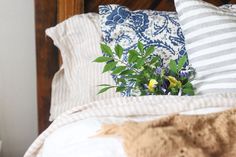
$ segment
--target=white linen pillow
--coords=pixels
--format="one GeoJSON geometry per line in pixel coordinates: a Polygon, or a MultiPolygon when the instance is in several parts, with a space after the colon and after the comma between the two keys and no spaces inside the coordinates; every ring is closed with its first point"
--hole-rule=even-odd
{"type": "Polygon", "coordinates": [[[196,93],[201,94],[207,94],[221,92],[236,92],[236,10],[220,8],[208,3],[201,0],[175,0],[176,10],[177,10],[181,26],[185,37],[187,53],[188,53],[189,61],[196,70],[196,78],[192,83],[197,89],[196,93]]]}
{"type": "Polygon", "coordinates": [[[113,90],[110,90],[102,94],[97,95],[99,89],[98,85],[106,83],[111,84],[115,84],[110,74],[102,74],[103,67],[104,65],[91,62],[95,59],[102,54],[100,48],[100,44],[102,36],[101,29],[99,25],[99,15],[95,13],[89,13],[74,16],[62,22],[57,25],[46,30],[46,34],[51,37],[54,43],[59,49],[61,53],[63,62],[63,67],[56,73],[52,83],[52,96],[51,107],[50,114],[51,112],[50,120],[54,120],[57,116],[69,109],[75,106],[80,105],[94,101],[114,97],[118,97],[121,95],[113,90]]]}

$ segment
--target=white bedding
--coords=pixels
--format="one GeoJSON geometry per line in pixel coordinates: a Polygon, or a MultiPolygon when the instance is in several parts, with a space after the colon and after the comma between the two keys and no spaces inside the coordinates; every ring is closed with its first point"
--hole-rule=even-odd
{"type": "MultiPolygon", "coordinates": [[[[50,135],[46,140],[44,144],[42,151],[42,157],[112,157],[126,157],[125,153],[123,148],[121,139],[117,138],[108,137],[104,138],[99,137],[92,137],[101,129],[102,124],[106,123],[111,123],[116,122],[118,123],[129,120],[134,120],[138,121],[155,119],[159,117],[150,117],[128,118],[123,118],[108,117],[104,118],[90,118],[73,123],[65,126],[59,129],[50,135]]],[[[217,112],[226,110],[229,107],[215,107],[213,108],[209,108],[190,111],[182,112],[182,114],[203,114],[217,112]]]]}
{"type": "Polygon", "coordinates": [[[100,101],[97,101],[77,107],[63,114],[54,121],[47,130],[40,135],[29,148],[24,157],[92,157],[100,157],[115,156],[123,157],[126,156],[122,147],[122,143],[119,139],[113,138],[92,138],[101,127],[102,124],[105,124],[117,122],[122,122],[128,120],[146,120],[177,113],[188,114],[202,114],[216,112],[231,108],[236,107],[236,93],[224,93],[220,94],[206,95],[189,97],[167,96],[145,96],[139,97],[117,98],[108,99],[100,101]]]}

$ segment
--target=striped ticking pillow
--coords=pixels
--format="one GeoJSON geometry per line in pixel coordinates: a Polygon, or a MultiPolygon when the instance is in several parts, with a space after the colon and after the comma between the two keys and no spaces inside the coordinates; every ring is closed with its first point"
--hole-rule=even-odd
{"type": "Polygon", "coordinates": [[[76,15],[60,23],[53,27],[47,29],[46,34],[51,37],[54,43],[59,49],[61,53],[63,61],[63,64],[61,68],[55,75],[53,79],[52,86],[52,93],[50,113],[50,120],[56,119],[59,115],[72,108],[76,106],[83,105],[95,101],[107,99],[114,97],[120,97],[120,93],[116,93],[114,89],[104,93],[105,94],[98,95],[99,87],[98,85],[106,83],[110,84],[114,84],[113,80],[108,73],[101,75],[104,65],[100,64],[92,63],[94,59],[101,55],[100,44],[102,35],[101,30],[99,24],[99,15],[96,13],[88,13],[84,14],[76,15]]]}
{"type": "Polygon", "coordinates": [[[186,43],[186,47],[189,59],[190,64],[196,69],[196,76],[193,82],[192,82],[196,88],[196,93],[201,94],[207,94],[221,92],[236,92],[236,9],[219,8],[213,5],[208,3],[201,0],[175,0],[176,10],[177,10],[181,26],[185,37],[186,43]]]}

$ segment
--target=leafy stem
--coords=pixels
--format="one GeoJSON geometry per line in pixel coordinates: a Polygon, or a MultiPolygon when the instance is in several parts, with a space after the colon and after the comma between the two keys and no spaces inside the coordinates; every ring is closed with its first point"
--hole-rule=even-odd
{"type": "Polygon", "coordinates": [[[194,95],[194,88],[189,80],[190,76],[191,75],[187,73],[187,69],[183,70],[187,62],[187,58],[185,55],[177,60],[170,60],[170,61],[167,67],[164,67],[162,59],[155,52],[155,47],[153,46],[146,47],[139,41],[136,49],[132,49],[125,53],[123,47],[119,45],[119,44],[115,46],[114,50],[105,44],[101,44],[101,49],[104,55],[95,59],[94,62],[105,63],[104,67],[103,72],[111,72],[111,73],[115,79],[117,85],[115,86],[104,84],[99,86],[103,87],[98,94],[105,92],[112,88],[116,88],[116,92],[126,92],[131,90],[135,91],[141,95],[165,94],[180,95],[194,95]],[[127,60],[122,59],[127,57],[127,60]]]}
{"type": "Polygon", "coordinates": [[[125,65],[126,66],[130,69],[139,74],[141,72],[139,71],[132,66],[125,62],[121,60],[114,57],[114,61],[119,62],[125,65]]]}

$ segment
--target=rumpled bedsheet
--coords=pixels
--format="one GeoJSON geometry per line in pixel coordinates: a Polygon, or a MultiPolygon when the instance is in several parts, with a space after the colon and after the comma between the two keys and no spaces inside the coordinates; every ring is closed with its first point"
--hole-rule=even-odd
{"type": "Polygon", "coordinates": [[[74,123],[78,121],[93,117],[97,118],[112,117],[128,117],[151,116],[166,116],[171,114],[199,109],[210,107],[236,107],[236,93],[223,93],[221,94],[216,94],[200,96],[184,96],[180,97],[176,96],[150,96],[134,97],[118,98],[108,99],[100,101],[96,101],[91,103],[76,107],[71,110],[66,112],[57,118],[33,143],[29,148],[23,157],[42,157],[42,149],[44,145],[45,140],[55,131],[66,125],[74,123]]]}

